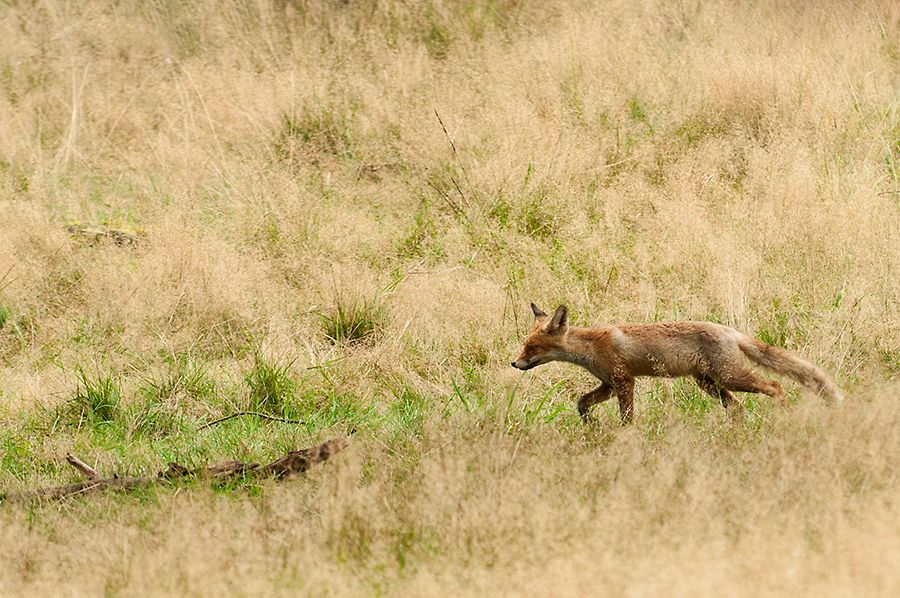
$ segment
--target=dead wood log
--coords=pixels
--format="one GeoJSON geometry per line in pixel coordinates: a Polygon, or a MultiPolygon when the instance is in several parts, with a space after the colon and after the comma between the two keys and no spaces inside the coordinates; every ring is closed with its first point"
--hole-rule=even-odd
{"type": "Polygon", "coordinates": [[[285,456],[270,463],[262,466],[258,463],[251,462],[229,461],[202,468],[192,469],[170,461],[166,470],[159,472],[156,476],[142,477],[103,477],[99,472],[71,454],[66,456],[66,461],[88,479],[84,481],[65,485],[6,495],[0,494],[0,501],[33,502],[56,500],[106,489],[129,490],[134,488],[162,483],[171,483],[179,479],[193,477],[220,480],[241,476],[250,476],[256,478],[273,477],[280,480],[305,471],[313,465],[323,462],[347,447],[348,441],[343,438],[333,438],[317,446],[290,452],[285,456]]]}
{"type": "Polygon", "coordinates": [[[289,452],[286,456],[260,468],[261,476],[273,476],[277,479],[288,477],[306,471],[310,466],[328,459],[345,448],[349,442],[343,438],[336,438],[315,447],[289,452]]]}

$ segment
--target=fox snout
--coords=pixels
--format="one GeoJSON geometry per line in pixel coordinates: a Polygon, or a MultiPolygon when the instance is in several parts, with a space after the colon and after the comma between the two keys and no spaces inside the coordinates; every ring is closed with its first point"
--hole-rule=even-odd
{"type": "Polygon", "coordinates": [[[529,362],[523,359],[519,359],[511,363],[512,367],[524,371],[531,369],[535,364],[529,362]]]}

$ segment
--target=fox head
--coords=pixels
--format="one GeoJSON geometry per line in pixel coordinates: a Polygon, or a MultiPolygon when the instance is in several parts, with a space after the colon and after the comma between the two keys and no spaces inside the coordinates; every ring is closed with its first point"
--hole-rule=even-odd
{"type": "Polygon", "coordinates": [[[532,330],[525,342],[522,352],[516,361],[512,362],[511,366],[524,371],[546,363],[560,359],[563,352],[563,340],[568,326],[567,309],[564,305],[560,305],[555,311],[553,315],[549,316],[532,303],[531,307],[534,315],[534,322],[532,330]]]}

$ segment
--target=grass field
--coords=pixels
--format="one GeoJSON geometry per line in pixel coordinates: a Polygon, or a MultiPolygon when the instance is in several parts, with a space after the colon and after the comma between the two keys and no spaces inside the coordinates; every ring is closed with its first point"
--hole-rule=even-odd
{"type": "Polygon", "coordinates": [[[121,494],[97,494],[49,504],[0,503],[0,594],[541,595],[899,595],[900,576],[900,4],[886,0],[828,3],[483,0],[419,2],[295,0],[29,2],[0,3],[0,492],[17,492],[79,479],[63,458],[70,451],[107,474],[152,475],[172,459],[193,467],[233,458],[260,461],[337,436],[350,436],[350,449],[291,481],[191,482],[121,494]],[[848,399],[831,407],[785,380],[793,406],[784,412],[763,397],[745,394],[746,418],[735,422],[687,381],[643,380],[637,385],[635,425],[621,428],[615,404],[604,404],[589,426],[579,420],[573,400],[595,384],[587,373],[562,364],[522,373],[510,368],[531,322],[530,300],[547,309],[566,303],[573,325],[680,319],[710,319],[795,351],[829,371],[848,399]],[[303,422],[296,424],[243,416],[203,430],[204,423],[243,409],[303,422]]]}

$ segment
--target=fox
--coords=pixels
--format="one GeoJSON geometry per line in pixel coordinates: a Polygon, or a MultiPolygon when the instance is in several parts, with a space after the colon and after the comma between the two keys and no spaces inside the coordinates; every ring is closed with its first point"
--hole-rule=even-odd
{"type": "Polygon", "coordinates": [[[617,395],[622,424],[633,421],[633,399],[635,379],[642,376],[676,378],[692,376],[701,390],[721,402],[725,409],[735,415],[743,413],[743,406],[732,392],[748,392],[768,395],[783,407],[789,405],[780,382],[760,377],[747,367],[747,361],[791,378],[820,395],[835,402],[843,401],[843,395],[824,371],[790,351],[748,336],[730,327],[706,321],[682,321],[583,328],[568,325],[568,309],[561,304],[551,316],[531,302],[534,321],[521,353],[511,366],[524,371],[555,361],[567,362],[583,367],[600,380],[601,384],[577,400],[578,413],[585,422],[590,421],[590,408],[617,395]]]}

